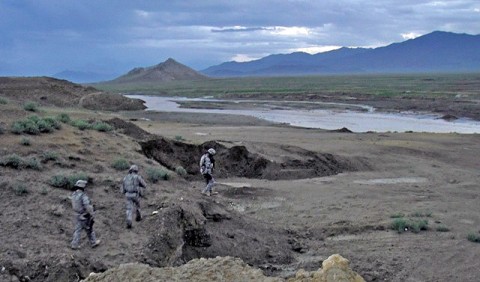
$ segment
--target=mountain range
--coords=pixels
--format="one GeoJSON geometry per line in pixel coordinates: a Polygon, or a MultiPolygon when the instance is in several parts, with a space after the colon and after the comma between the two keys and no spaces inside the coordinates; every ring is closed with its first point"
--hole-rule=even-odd
{"type": "MultiPolygon", "coordinates": [[[[447,72],[451,73],[468,72],[480,72],[480,35],[473,35],[437,31],[412,39],[382,47],[374,48],[349,48],[345,47],[327,52],[312,54],[301,52],[296,52],[289,54],[280,54],[270,55],[257,60],[246,62],[226,62],[203,70],[197,71],[170,58],[164,62],[148,67],[138,67],[114,79],[102,82],[110,84],[147,83],[160,83],[175,80],[199,80],[211,77],[271,76],[290,76],[332,74],[366,74],[447,72]]],[[[98,74],[66,72],[54,77],[69,79],[73,81],[88,80],[92,81],[93,77],[102,78],[98,74]]]]}
{"type": "Polygon", "coordinates": [[[212,77],[262,76],[302,75],[325,74],[387,73],[453,72],[473,72],[480,71],[480,35],[473,35],[437,31],[412,39],[382,47],[374,48],[344,48],[312,55],[304,52],[297,52],[289,54],[283,54],[271,55],[257,60],[246,62],[227,62],[205,69],[199,72],[212,77]]]}

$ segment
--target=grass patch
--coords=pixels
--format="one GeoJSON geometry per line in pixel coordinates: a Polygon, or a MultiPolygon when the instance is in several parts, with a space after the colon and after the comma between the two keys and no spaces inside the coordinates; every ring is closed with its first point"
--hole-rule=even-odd
{"type": "Polygon", "coordinates": [[[120,158],[115,160],[114,161],[112,164],[112,168],[113,168],[120,171],[128,169],[130,166],[129,162],[125,159],[124,158],[120,158]]]}
{"type": "Polygon", "coordinates": [[[23,158],[15,154],[10,154],[12,155],[7,156],[1,160],[0,161],[0,166],[8,167],[16,169],[28,169],[41,170],[42,167],[36,158],[23,159],[23,158]]]}
{"type": "Polygon", "coordinates": [[[7,156],[3,159],[2,159],[0,163],[2,166],[9,167],[16,169],[21,169],[23,164],[23,159],[19,156],[15,154],[13,154],[8,156],[7,156]]]}
{"type": "Polygon", "coordinates": [[[405,214],[401,213],[397,213],[393,214],[389,217],[392,218],[401,218],[405,217],[405,214]]]}
{"type": "Polygon", "coordinates": [[[71,121],[71,119],[69,115],[65,113],[60,113],[62,114],[57,115],[56,119],[61,122],[67,124],[69,124],[71,121]]]}
{"type": "Polygon", "coordinates": [[[480,235],[473,232],[472,232],[467,235],[467,237],[468,241],[476,243],[480,243],[480,235]]]}
{"type": "Polygon", "coordinates": [[[33,112],[37,112],[38,110],[38,106],[35,102],[30,101],[26,102],[23,106],[24,110],[33,112]]]}
{"type": "Polygon", "coordinates": [[[24,133],[33,135],[37,135],[41,133],[50,133],[61,128],[60,124],[54,119],[49,117],[43,118],[34,115],[22,120],[16,121],[11,125],[10,131],[15,134],[20,134],[24,133]]]}
{"type": "Polygon", "coordinates": [[[79,129],[83,131],[83,130],[90,129],[92,128],[91,124],[84,120],[78,119],[80,120],[72,120],[70,123],[70,125],[79,129]]]}
{"type": "Polygon", "coordinates": [[[8,100],[6,98],[0,97],[0,105],[4,105],[8,104],[8,100]]]}
{"type": "Polygon", "coordinates": [[[181,166],[178,166],[175,168],[175,172],[179,175],[183,177],[187,175],[187,171],[181,166]]]}
{"type": "Polygon", "coordinates": [[[74,174],[68,176],[62,175],[55,175],[50,179],[49,184],[54,187],[61,188],[70,189],[70,190],[74,188],[75,183],[79,180],[83,180],[88,181],[89,178],[85,173],[82,172],[74,174]]]}
{"type": "Polygon", "coordinates": [[[395,230],[399,233],[404,233],[402,232],[410,231],[414,233],[418,233],[423,230],[427,230],[428,228],[428,221],[423,219],[414,219],[416,220],[401,218],[396,218],[391,224],[391,229],[395,230]]]}
{"type": "Polygon", "coordinates": [[[25,185],[20,183],[16,183],[13,187],[13,190],[16,195],[21,196],[26,195],[30,192],[29,191],[25,185]]]}
{"type": "Polygon", "coordinates": [[[415,212],[409,215],[412,217],[430,217],[432,216],[432,212],[415,212]]]}
{"type": "Polygon", "coordinates": [[[25,138],[25,137],[21,139],[20,144],[24,146],[30,146],[31,144],[31,140],[29,138],[25,138]]]}
{"type": "Polygon", "coordinates": [[[23,164],[25,168],[29,169],[40,170],[42,169],[40,162],[35,158],[29,158],[31,159],[24,160],[24,164],[23,164]]]}
{"type": "Polygon", "coordinates": [[[5,130],[1,124],[0,125],[0,135],[4,134],[5,132],[5,130]]]}
{"type": "Polygon", "coordinates": [[[436,231],[439,232],[449,232],[450,230],[449,228],[444,225],[440,225],[436,227],[436,231]]]}
{"type": "Polygon", "coordinates": [[[316,93],[336,95],[340,93],[344,95],[356,95],[360,94],[372,96],[405,97],[454,97],[458,94],[471,93],[478,95],[478,85],[479,79],[478,74],[472,73],[470,74],[367,74],[345,75],[319,75],[287,77],[250,77],[220,78],[190,81],[178,80],[162,83],[145,82],[123,83],[119,84],[113,83],[96,84],[95,88],[108,91],[124,93],[140,92],[151,95],[158,95],[158,93],[167,93],[171,96],[194,97],[212,96],[218,98],[245,97],[249,98],[262,97],[267,92],[272,99],[296,96],[303,97],[316,93]],[[461,84],[462,90],[457,86],[461,84]]]}
{"type": "Polygon", "coordinates": [[[176,135],[175,138],[176,141],[184,141],[186,140],[182,137],[184,136],[178,135],[176,135]]]}
{"type": "Polygon", "coordinates": [[[103,122],[99,121],[101,122],[96,122],[92,125],[92,129],[96,130],[100,132],[108,132],[113,130],[113,127],[107,123],[103,122]]]}
{"type": "Polygon", "coordinates": [[[160,180],[169,180],[170,178],[169,173],[163,170],[164,169],[154,168],[148,168],[146,172],[148,180],[153,183],[157,183],[160,180]]]}
{"type": "Polygon", "coordinates": [[[98,121],[90,122],[85,120],[79,119],[77,120],[70,120],[69,124],[81,130],[85,130],[90,129],[96,130],[100,132],[108,132],[113,130],[113,127],[107,123],[106,123],[102,121],[98,121]]]}
{"type": "Polygon", "coordinates": [[[60,158],[59,157],[57,153],[53,151],[46,151],[42,153],[42,162],[46,163],[47,162],[52,161],[56,161],[60,158]]]}

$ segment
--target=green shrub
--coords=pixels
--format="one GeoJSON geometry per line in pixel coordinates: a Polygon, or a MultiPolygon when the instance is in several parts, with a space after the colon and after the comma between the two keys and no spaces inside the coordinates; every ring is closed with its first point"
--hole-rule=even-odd
{"type": "Polygon", "coordinates": [[[167,172],[161,169],[155,168],[150,168],[146,170],[147,176],[147,178],[150,182],[155,183],[156,183],[160,180],[168,180],[170,177],[167,172]]]}
{"type": "Polygon", "coordinates": [[[472,242],[479,243],[480,243],[480,235],[473,232],[467,235],[467,239],[472,242]]]}
{"type": "Polygon", "coordinates": [[[4,105],[7,104],[8,104],[8,100],[6,98],[0,97],[0,104],[4,105]]]}
{"type": "Polygon", "coordinates": [[[26,146],[30,146],[31,144],[31,140],[28,138],[22,138],[20,142],[21,145],[26,146]]]}
{"type": "Polygon", "coordinates": [[[175,172],[179,175],[183,177],[187,175],[187,171],[181,166],[178,166],[175,168],[175,172]]]}
{"type": "Polygon", "coordinates": [[[44,186],[40,192],[41,195],[47,195],[48,193],[48,189],[44,186]]]}
{"type": "Polygon", "coordinates": [[[28,134],[35,135],[39,134],[41,132],[39,128],[39,127],[35,121],[31,120],[24,120],[23,123],[24,130],[23,132],[28,134]]]}
{"type": "Polygon", "coordinates": [[[81,172],[69,176],[61,175],[55,175],[50,179],[49,184],[54,187],[70,189],[72,189],[77,181],[79,180],[83,180],[88,181],[88,177],[85,173],[81,172]]]}
{"type": "Polygon", "coordinates": [[[15,134],[22,134],[24,132],[25,128],[22,122],[16,121],[11,126],[11,127],[10,131],[15,134]]]}
{"type": "Polygon", "coordinates": [[[113,127],[107,123],[103,122],[97,122],[93,124],[92,128],[95,130],[102,132],[108,132],[113,130],[113,127]]]}
{"type": "Polygon", "coordinates": [[[24,110],[29,111],[35,112],[38,111],[38,106],[35,102],[29,101],[24,104],[24,110]]]}
{"type": "Polygon", "coordinates": [[[391,225],[391,229],[395,230],[399,233],[402,233],[409,230],[415,233],[418,233],[422,230],[427,230],[428,226],[428,221],[426,220],[410,220],[403,218],[395,218],[391,225]]]}
{"type": "Polygon", "coordinates": [[[397,218],[392,222],[391,227],[392,229],[398,231],[396,232],[401,233],[405,231],[406,231],[407,225],[407,220],[403,218],[397,218]]]}
{"type": "Polygon", "coordinates": [[[43,119],[48,125],[50,127],[57,130],[61,129],[61,125],[55,118],[51,117],[47,117],[43,119]]]}
{"type": "Polygon", "coordinates": [[[23,165],[25,168],[37,170],[41,170],[41,166],[39,162],[36,158],[31,158],[23,162],[23,165]]]}
{"type": "Polygon", "coordinates": [[[42,153],[42,162],[55,161],[59,160],[58,159],[58,154],[56,152],[50,151],[46,151],[42,153]]]}
{"type": "Polygon", "coordinates": [[[20,196],[28,194],[29,192],[27,188],[24,184],[18,183],[13,186],[13,189],[16,195],[20,196]]]}
{"type": "Polygon", "coordinates": [[[56,118],[58,118],[56,119],[63,123],[67,124],[71,122],[71,119],[69,115],[65,113],[63,113],[59,114],[56,118]]]}
{"type": "Polygon", "coordinates": [[[115,160],[114,161],[112,165],[112,169],[113,168],[120,171],[128,169],[130,166],[129,162],[125,159],[124,158],[120,158],[115,160]]]}
{"type": "Polygon", "coordinates": [[[63,175],[55,175],[50,179],[49,183],[51,186],[61,188],[67,188],[69,182],[67,177],[63,175]]]}
{"type": "Polygon", "coordinates": [[[17,134],[27,133],[28,134],[36,135],[40,133],[48,133],[52,132],[56,129],[60,129],[61,127],[57,121],[50,117],[46,118],[41,118],[35,115],[30,116],[23,120],[16,121],[12,124],[11,128],[11,132],[17,134]]]}
{"type": "Polygon", "coordinates": [[[184,136],[177,135],[175,136],[175,140],[179,141],[183,141],[186,140],[182,137],[184,136]]]}
{"type": "Polygon", "coordinates": [[[1,163],[3,167],[4,166],[9,167],[17,169],[21,169],[23,165],[23,159],[17,155],[16,154],[12,154],[12,155],[7,156],[3,159],[1,163]]]}
{"type": "Polygon", "coordinates": [[[76,127],[81,130],[91,129],[91,124],[84,120],[78,119],[80,120],[73,120],[69,123],[73,126],[76,127]]]}
{"type": "Polygon", "coordinates": [[[45,120],[41,119],[36,122],[36,124],[38,128],[41,133],[50,133],[54,131],[54,128],[48,123],[45,120]]]}
{"type": "Polygon", "coordinates": [[[436,227],[436,231],[441,232],[446,232],[450,231],[450,229],[444,225],[440,225],[436,227]]]}
{"type": "Polygon", "coordinates": [[[428,228],[428,221],[426,220],[413,220],[411,221],[410,222],[410,227],[411,231],[415,233],[419,233],[422,230],[427,230],[428,228]]]}

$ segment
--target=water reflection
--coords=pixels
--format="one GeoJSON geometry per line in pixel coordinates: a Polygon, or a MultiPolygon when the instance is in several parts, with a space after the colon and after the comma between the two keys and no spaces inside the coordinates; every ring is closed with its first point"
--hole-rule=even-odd
{"type": "Polygon", "coordinates": [[[434,115],[407,113],[396,114],[375,112],[372,107],[365,105],[354,105],[358,110],[352,109],[352,105],[339,103],[303,102],[268,101],[250,100],[239,100],[233,101],[227,100],[192,98],[167,97],[136,95],[127,95],[128,97],[141,99],[146,102],[147,110],[167,112],[219,113],[251,116],[278,123],[285,123],[295,126],[310,128],[318,128],[330,130],[346,127],[354,132],[407,132],[411,131],[416,132],[449,133],[453,132],[460,133],[480,133],[480,122],[466,119],[460,119],[450,122],[440,119],[438,115],[434,115]],[[195,104],[195,108],[180,107],[179,103],[200,102],[195,104]],[[235,107],[230,104],[243,104],[235,107]]]}

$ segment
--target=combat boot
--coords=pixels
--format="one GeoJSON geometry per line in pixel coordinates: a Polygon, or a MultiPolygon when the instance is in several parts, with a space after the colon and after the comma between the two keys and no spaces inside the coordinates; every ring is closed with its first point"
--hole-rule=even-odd
{"type": "Polygon", "coordinates": [[[93,248],[97,247],[100,243],[102,241],[97,239],[91,246],[93,248]]]}

